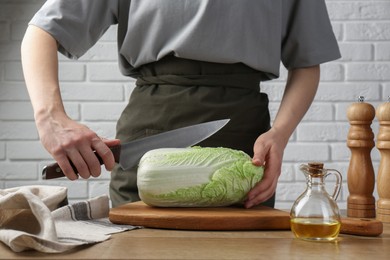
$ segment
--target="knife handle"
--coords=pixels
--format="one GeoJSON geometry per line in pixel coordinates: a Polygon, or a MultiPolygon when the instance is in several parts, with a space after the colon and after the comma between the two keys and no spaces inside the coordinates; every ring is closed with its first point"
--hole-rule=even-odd
{"type": "MultiPolygon", "coordinates": [[[[65,177],[65,176],[62,170],[59,166],[58,163],[52,163],[54,164],[47,165],[43,168],[42,173],[42,179],[46,180],[51,179],[59,178],[61,177],[65,177]]],[[[119,162],[121,148],[121,144],[116,146],[110,147],[110,149],[112,152],[114,156],[115,162],[119,162]]],[[[101,166],[103,163],[103,161],[101,157],[94,150],[94,153],[98,159],[101,166]]],[[[72,162],[73,161],[69,161],[72,168],[77,175],[78,173],[77,169],[72,162]]]]}

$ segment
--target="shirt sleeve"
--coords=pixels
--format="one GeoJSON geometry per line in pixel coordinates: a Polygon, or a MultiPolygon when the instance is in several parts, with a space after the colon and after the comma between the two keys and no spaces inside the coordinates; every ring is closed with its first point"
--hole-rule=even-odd
{"type": "Polygon", "coordinates": [[[57,41],[59,45],[58,49],[61,53],[70,58],[77,59],[83,55],[88,49],[92,47],[110,26],[117,23],[118,5],[118,0],[48,0],[34,16],[29,24],[39,27],[52,35],[57,41]]]}
{"type": "Polygon", "coordinates": [[[340,58],[341,57],[338,45],[334,35],[327,11],[326,5],[324,0],[298,0],[294,1],[288,0],[284,0],[284,12],[282,48],[281,58],[282,62],[287,69],[299,68],[312,66],[340,58]]]}

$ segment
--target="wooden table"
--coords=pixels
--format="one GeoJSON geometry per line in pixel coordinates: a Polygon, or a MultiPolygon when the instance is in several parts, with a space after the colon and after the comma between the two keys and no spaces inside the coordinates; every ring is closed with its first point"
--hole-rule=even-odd
{"type": "Polygon", "coordinates": [[[25,258],[46,259],[261,259],[302,259],[306,258],[317,259],[390,259],[390,224],[384,224],[384,233],[379,237],[366,237],[345,235],[341,234],[336,242],[309,242],[295,239],[291,231],[246,231],[242,232],[220,231],[215,232],[201,231],[186,231],[151,229],[142,229],[116,234],[107,241],[90,246],[85,246],[64,254],[45,254],[33,251],[20,253],[14,253],[5,245],[0,243],[0,259],[21,259],[25,258]]]}

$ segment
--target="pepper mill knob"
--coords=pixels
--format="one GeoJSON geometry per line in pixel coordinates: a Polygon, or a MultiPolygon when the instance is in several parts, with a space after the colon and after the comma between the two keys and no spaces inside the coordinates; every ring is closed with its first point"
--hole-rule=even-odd
{"type": "Polygon", "coordinates": [[[381,157],[378,174],[377,183],[377,187],[378,191],[379,199],[377,203],[377,219],[383,222],[390,223],[390,96],[389,101],[380,105],[377,109],[376,116],[379,121],[380,125],[379,130],[377,137],[377,147],[380,152],[381,157]]]}
{"type": "Polygon", "coordinates": [[[372,121],[375,116],[375,108],[370,104],[364,102],[364,97],[360,96],[358,102],[352,104],[348,107],[347,116],[351,126],[350,127],[347,140],[347,145],[351,151],[351,155],[347,178],[349,194],[347,202],[347,214],[349,217],[366,218],[371,218],[375,217],[375,199],[373,195],[375,183],[375,176],[370,153],[375,144],[374,139],[374,134],[371,128],[372,121]]]}

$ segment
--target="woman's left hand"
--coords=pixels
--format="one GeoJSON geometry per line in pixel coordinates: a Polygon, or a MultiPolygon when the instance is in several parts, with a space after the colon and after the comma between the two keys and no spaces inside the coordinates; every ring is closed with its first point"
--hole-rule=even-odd
{"type": "Polygon", "coordinates": [[[283,139],[278,135],[276,130],[271,128],[269,131],[259,136],[256,141],[254,145],[254,155],[252,160],[253,164],[259,166],[264,165],[265,169],[264,173],[263,178],[248,194],[248,198],[245,204],[245,208],[250,208],[263,202],[267,200],[273,196],[276,190],[278,179],[281,173],[281,169],[283,154],[287,141],[283,141],[283,139]]]}

